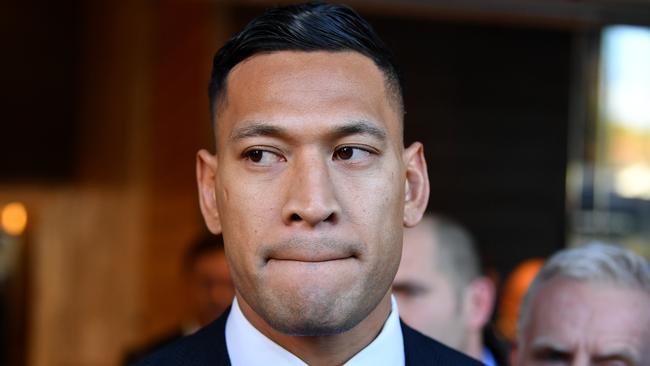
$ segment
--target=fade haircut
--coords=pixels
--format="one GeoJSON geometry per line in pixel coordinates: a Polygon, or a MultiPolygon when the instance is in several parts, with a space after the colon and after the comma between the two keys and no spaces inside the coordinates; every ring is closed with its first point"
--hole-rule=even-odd
{"type": "Polygon", "coordinates": [[[313,2],[273,8],[253,20],[240,32],[234,35],[214,56],[211,77],[208,89],[212,122],[214,125],[218,113],[217,109],[226,98],[227,80],[230,71],[238,64],[253,55],[281,51],[302,51],[306,52],[321,51],[339,52],[344,51],[355,51],[371,59],[384,75],[387,95],[395,105],[399,113],[403,115],[402,91],[397,69],[389,50],[367,22],[353,10],[345,6],[313,2]]]}
{"type": "Polygon", "coordinates": [[[481,276],[482,270],[474,239],[470,233],[459,223],[449,218],[438,215],[428,214],[423,218],[422,223],[429,226],[435,239],[438,253],[436,266],[448,275],[454,286],[459,294],[475,279],[481,276]]]}
{"type": "Polygon", "coordinates": [[[588,283],[595,283],[608,284],[620,287],[638,290],[650,294],[650,264],[643,258],[626,249],[614,245],[595,242],[586,245],[560,251],[551,257],[537,274],[525,296],[519,313],[518,328],[518,337],[523,336],[529,321],[532,304],[541,289],[554,278],[566,278],[588,283]]]}

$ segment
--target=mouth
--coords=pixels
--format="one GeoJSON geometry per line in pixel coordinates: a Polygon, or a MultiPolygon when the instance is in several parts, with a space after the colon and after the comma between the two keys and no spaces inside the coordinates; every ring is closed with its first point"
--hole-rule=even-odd
{"type": "Polygon", "coordinates": [[[262,256],[264,262],[268,264],[273,262],[314,264],[323,263],[338,262],[353,259],[359,259],[361,252],[361,246],[357,243],[350,243],[331,240],[304,240],[296,239],[278,243],[271,246],[265,247],[262,256]]]}
{"type": "Polygon", "coordinates": [[[351,255],[334,255],[332,256],[287,256],[271,257],[267,259],[267,262],[278,261],[292,262],[315,263],[322,263],[338,261],[356,258],[351,255]]]}

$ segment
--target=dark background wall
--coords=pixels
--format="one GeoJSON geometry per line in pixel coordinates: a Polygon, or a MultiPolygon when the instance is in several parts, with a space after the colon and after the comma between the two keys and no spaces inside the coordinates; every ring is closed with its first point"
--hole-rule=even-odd
{"type": "Polygon", "coordinates": [[[79,82],[77,69],[80,65],[80,8],[75,0],[52,1],[36,0],[29,1],[9,0],[0,7],[0,40],[3,51],[0,60],[0,97],[2,108],[2,118],[0,130],[0,182],[12,181],[16,182],[71,179],[75,168],[75,152],[78,134],[78,104],[79,82]]]}
{"type": "Polygon", "coordinates": [[[430,211],[447,215],[466,225],[475,235],[487,266],[496,268],[502,275],[508,273],[517,262],[535,256],[545,256],[564,246],[565,178],[571,75],[572,33],[568,31],[539,28],[455,23],[409,18],[370,17],[372,24],[394,52],[403,75],[406,109],[405,139],[407,143],[417,140],[424,143],[431,185],[430,211]]]}

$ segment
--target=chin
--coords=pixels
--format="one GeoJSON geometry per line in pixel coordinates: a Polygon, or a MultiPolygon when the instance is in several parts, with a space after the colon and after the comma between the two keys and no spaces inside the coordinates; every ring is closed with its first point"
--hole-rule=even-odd
{"type": "Polygon", "coordinates": [[[316,319],[304,317],[294,317],[290,319],[271,319],[270,325],[276,330],[282,333],[293,336],[329,336],[343,333],[351,329],[359,323],[348,319],[316,319]]]}
{"type": "Polygon", "coordinates": [[[339,334],[350,330],[362,321],[373,310],[367,308],[367,301],[360,301],[360,297],[351,295],[335,296],[318,292],[314,292],[305,296],[298,296],[294,294],[274,298],[264,302],[264,309],[260,309],[259,315],[275,330],[285,334],[299,336],[323,336],[339,334]]]}

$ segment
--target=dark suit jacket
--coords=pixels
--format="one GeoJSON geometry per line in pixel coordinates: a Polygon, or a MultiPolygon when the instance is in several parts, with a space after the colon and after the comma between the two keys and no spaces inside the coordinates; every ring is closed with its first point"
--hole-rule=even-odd
{"type": "MultiPolygon", "coordinates": [[[[231,366],[226,346],[225,333],[225,325],[229,309],[217,320],[192,335],[185,337],[155,353],[135,365],[137,366],[231,366]]],[[[401,322],[404,344],[406,366],[432,365],[449,366],[471,366],[482,365],[481,363],[445,346],[440,343],[425,336],[401,322]]]]}
{"type": "Polygon", "coordinates": [[[497,365],[500,366],[509,366],[509,359],[508,357],[510,350],[506,342],[498,336],[492,326],[489,325],[484,328],[483,333],[483,340],[484,346],[488,348],[492,354],[497,365]]]}

